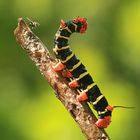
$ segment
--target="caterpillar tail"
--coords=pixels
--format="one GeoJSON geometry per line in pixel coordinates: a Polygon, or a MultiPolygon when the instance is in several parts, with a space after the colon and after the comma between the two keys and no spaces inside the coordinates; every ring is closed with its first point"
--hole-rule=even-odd
{"type": "Polygon", "coordinates": [[[117,105],[119,106],[113,106],[114,110],[115,108],[119,108],[130,109],[134,109],[136,107],[130,106],[123,106],[117,105]]]}
{"type": "Polygon", "coordinates": [[[95,125],[99,128],[107,128],[108,126],[109,124],[110,126],[111,120],[111,116],[105,116],[104,118],[100,119],[98,119],[95,123],[95,125]]]}
{"type": "MultiPolygon", "coordinates": [[[[111,120],[111,116],[105,116],[104,118],[98,119],[95,123],[95,125],[99,128],[107,128],[108,126],[109,124],[110,126],[111,120]]],[[[136,107],[126,106],[120,106],[122,105],[114,106],[110,106],[110,105],[106,107],[107,110],[112,112],[114,110],[112,109],[119,108],[129,109],[133,109],[136,107]]]]}

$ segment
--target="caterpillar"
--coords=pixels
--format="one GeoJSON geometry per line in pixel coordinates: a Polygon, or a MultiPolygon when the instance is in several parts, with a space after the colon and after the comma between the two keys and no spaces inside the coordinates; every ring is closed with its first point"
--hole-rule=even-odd
{"type": "Polygon", "coordinates": [[[61,71],[63,76],[68,78],[72,80],[68,83],[68,84],[70,88],[73,88],[79,91],[80,91],[81,94],[77,96],[77,100],[80,102],[89,102],[97,112],[99,119],[94,123],[100,128],[105,128],[110,124],[111,120],[111,115],[114,107],[109,105],[107,100],[100,90],[96,83],[93,80],[93,79],[85,67],[82,63],[76,56],[72,50],[70,48],[69,43],[69,39],[73,32],[81,33],[81,34],[86,32],[87,28],[87,20],[84,18],[78,17],[68,21],[61,20],[59,29],[58,30],[55,35],[54,40],[54,46],[53,51],[56,57],[59,61],[56,65],[53,66],[53,68],[56,72],[61,71]]]}

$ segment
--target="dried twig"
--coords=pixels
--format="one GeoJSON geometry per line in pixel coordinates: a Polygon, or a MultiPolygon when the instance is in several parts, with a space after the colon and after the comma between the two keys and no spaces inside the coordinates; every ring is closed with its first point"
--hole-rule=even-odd
{"type": "Polygon", "coordinates": [[[56,63],[56,60],[51,56],[49,52],[45,46],[41,41],[31,30],[27,23],[21,18],[19,18],[18,21],[18,25],[14,32],[17,41],[22,47],[29,55],[31,59],[39,69],[45,78],[55,91],[56,94],[59,100],[63,103],[65,107],[70,113],[79,126],[82,130],[88,140],[110,140],[110,139],[104,130],[102,129],[97,128],[95,124],[96,118],[89,107],[87,103],[80,104],[76,99],[76,91],[71,90],[67,85],[65,79],[55,72],[53,70],[51,66],[52,63],[56,63]]]}

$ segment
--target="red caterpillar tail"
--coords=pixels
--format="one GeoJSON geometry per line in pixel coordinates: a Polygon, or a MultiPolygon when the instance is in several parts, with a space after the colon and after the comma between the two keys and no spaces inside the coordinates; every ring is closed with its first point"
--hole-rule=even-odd
{"type": "MultiPolygon", "coordinates": [[[[111,116],[105,116],[105,117],[97,120],[95,124],[97,127],[102,128],[107,128],[108,126],[111,122],[111,116]]],[[[135,107],[120,106],[110,106],[110,105],[106,107],[106,109],[112,112],[114,110],[112,109],[119,108],[132,109],[135,107]]]]}
{"type": "Polygon", "coordinates": [[[111,123],[111,116],[107,116],[101,119],[98,119],[95,124],[97,127],[102,128],[107,128],[110,123],[111,123]]]}
{"type": "MultiPolygon", "coordinates": [[[[111,116],[105,116],[105,117],[97,120],[95,124],[97,127],[102,128],[107,128],[108,126],[111,122],[111,116]]],[[[114,108],[113,106],[108,105],[106,108],[107,110],[112,112],[114,108]]]]}

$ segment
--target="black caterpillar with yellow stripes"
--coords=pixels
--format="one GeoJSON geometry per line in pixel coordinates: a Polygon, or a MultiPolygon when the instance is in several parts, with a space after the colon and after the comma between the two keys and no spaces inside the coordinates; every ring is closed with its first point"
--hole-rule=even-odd
{"type": "Polygon", "coordinates": [[[62,75],[72,80],[68,83],[69,87],[74,88],[77,90],[80,90],[81,94],[77,96],[78,101],[80,102],[87,101],[85,102],[90,102],[94,109],[97,111],[99,118],[95,124],[99,127],[101,128],[105,128],[110,124],[111,120],[111,114],[114,106],[110,106],[107,101],[105,97],[101,94],[100,90],[97,85],[93,80],[91,76],[88,72],[85,67],[81,62],[75,55],[70,48],[68,43],[71,34],[75,32],[79,33],[83,33],[86,31],[87,27],[87,22],[85,18],[82,18],[78,17],[76,18],[71,20],[67,22],[61,20],[60,27],[56,33],[55,35],[54,44],[54,48],[53,50],[59,62],[54,66],[53,67],[56,72],[58,71],[62,71],[62,75]]]}

